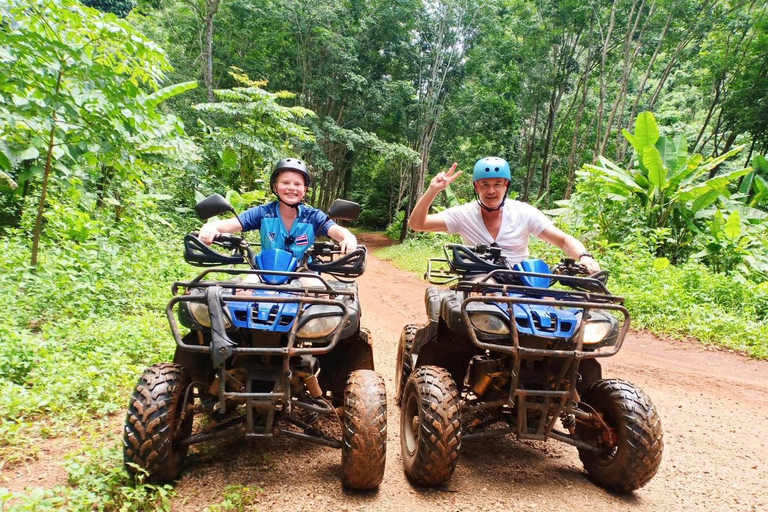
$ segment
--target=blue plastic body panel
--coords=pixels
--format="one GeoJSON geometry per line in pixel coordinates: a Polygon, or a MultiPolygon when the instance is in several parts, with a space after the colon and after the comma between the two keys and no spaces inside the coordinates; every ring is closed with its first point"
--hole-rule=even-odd
{"type": "MultiPolygon", "coordinates": [[[[231,314],[233,326],[244,328],[277,332],[289,332],[298,313],[299,303],[243,302],[232,302],[226,303],[231,314]]],[[[293,294],[279,292],[258,290],[254,292],[254,296],[262,297],[277,296],[285,297],[293,294]]]]}
{"type": "MultiPolygon", "coordinates": [[[[513,266],[513,270],[517,271],[544,274],[549,274],[550,270],[547,264],[543,260],[537,259],[528,259],[520,262],[513,266]]],[[[551,284],[551,280],[547,277],[529,276],[523,275],[519,277],[525,287],[526,286],[540,288],[549,288],[551,284]]]]}
{"type": "MultiPolygon", "coordinates": [[[[513,304],[513,310],[518,333],[545,337],[568,338],[573,337],[580,322],[583,311],[579,309],[564,309],[551,306],[524,304],[513,304]]],[[[541,259],[528,259],[514,265],[513,270],[517,271],[544,274],[550,274],[549,266],[541,259]]],[[[551,279],[546,277],[522,275],[519,278],[524,286],[539,288],[549,288],[551,284],[551,279]]],[[[507,304],[496,303],[497,307],[506,315],[508,314],[507,304]]],[[[514,293],[509,293],[509,297],[526,297],[526,294],[514,293]]]]}
{"type": "MultiPolygon", "coordinates": [[[[289,332],[298,314],[299,303],[244,302],[230,301],[227,305],[231,315],[233,325],[240,328],[244,328],[284,333],[289,332]]],[[[298,265],[296,258],[290,252],[278,249],[271,249],[260,252],[255,258],[260,269],[290,272],[295,271],[298,265]]],[[[285,284],[292,276],[261,274],[261,279],[269,284],[285,284]]],[[[271,296],[278,296],[283,297],[302,294],[267,290],[254,290],[254,296],[267,298],[271,296]]]]}
{"type": "MultiPolygon", "coordinates": [[[[582,317],[582,309],[560,309],[550,306],[523,304],[514,304],[513,309],[518,332],[522,334],[528,334],[538,336],[558,338],[569,338],[573,337],[582,317]]],[[[507,304],[501,303],[494,304],[507,316],[507,304]]],[[[522,294],[509,293],[510,297],[526,297],[522,294]]]]}
{"type": "MultiPolygon", "coordinates": [[[[271,249],[263,251],[256,256],[256,261],[260,269],[267,270],[291,272],[297,269],[298,263],[292,253],[279,249],[271,249]]],[[[278,275],[274,275],[264,274],[261,279],[270,284],[283,284],[289,280],[290,276],[278,275]]]]}

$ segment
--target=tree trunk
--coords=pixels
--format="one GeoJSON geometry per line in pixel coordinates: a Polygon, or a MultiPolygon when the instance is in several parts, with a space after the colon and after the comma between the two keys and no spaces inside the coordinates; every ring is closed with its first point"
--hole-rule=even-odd
{"type": "Polygon", "coordinates": [[[623,111],[623,106],[630,77],[636,56],[642,44],[642,38],[638,37],[636,42],[634,51],[631,51],[633,41],[635,41],[635,34],[643,12],[644,0],[641,0],[639,8],[637,6],[637,0],[635,0],[632,5],[630,13],[627,22],[627,31],[624,42],[624,50],[623,63],[620,86],[606,125],[599,148],[599,154],[604,154],[606,150],[608,141],[610,137],[614,121],[619,113],[623,111]]]}
{"type": "Polygon", "coordinates": [[[535,109],[534,118],[531,124],[531,133],[526,146],[526,153],[527,171],[524,183],[522,199],[524,201],[528,201],[530,194],[531,185],[534,173],[535,173],[534,150],[536,138],[536,131],[538,124],[540,106],[537,102],[535,109]]]}
{"type": "MultiPolygon", "coordinates": [[[[627,127],[632,127],[638,112],[640,101],[645,89],[648,80],[652,72],[656,60],[663,45],[672,17],[672,13],[670,13],[667,18],[665,25],[659,38],[659,41],[649,62],[642,80],[637,92],[629,118],[627,123],[627,127]]],[[[621,145],[621,149],[617,156],[617,161],[621,162],[625,158],[628,147],[628,142],[625,138],[621,145]]]]}
{"type": "Polygon", "coordinates": [[[608,50],[615,21],[615,17],[618,0],[614,0],[612,5],[609,24],[607,32],[602,38],[600,74],[600,87],[598,108],[596,115],[597,119],[596,136],[596,141],[593,153],[593,163],[597,162],[598,157],[600,154],[600,142],[602,130],[602,119],[604,108],[606,89],[605,80],[607,56],[608,50]]]}
{"type": "Polygon", "coordinates": [[[208,102],[214,102],[213,85],[213,63],[212,48],[213,28],[214,18],[219,8],[221,0],[208,0],[206,3],[206,14],[204,19],[205,25],[205,58],[204,67],[205,65],[204,78],[208,102]]]}
{"type": "MultiPolygon", "coordinates": [[[[40,199],[38,204],[38,208],[33,235],[33,244],[30,264],[34,267],[37,265],[38,259],[39,243],[41,235],[43,214],[44,214],[48,183],[51,171],[52,161],[52,156],[55,140],[55,132],[57,124],[57,115],[55,109],[52,114],[52,122],[47,153],[40,199]]],[[[63,71],[59,70],[54,97],[58,95],[60,91],[63,71]]]]}

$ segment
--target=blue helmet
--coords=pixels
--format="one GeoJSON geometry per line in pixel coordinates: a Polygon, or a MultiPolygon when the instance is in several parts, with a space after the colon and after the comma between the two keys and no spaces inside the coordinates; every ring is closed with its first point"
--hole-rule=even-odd
{"type": "Polygon", "coordinates": [[[473,183],[481,179],[492,178],[499,178],[511,181],[511,174],[509,165],[507,161],[498,157],[486,157],[477,161],[474,167],[473,174],[473,183]]]}

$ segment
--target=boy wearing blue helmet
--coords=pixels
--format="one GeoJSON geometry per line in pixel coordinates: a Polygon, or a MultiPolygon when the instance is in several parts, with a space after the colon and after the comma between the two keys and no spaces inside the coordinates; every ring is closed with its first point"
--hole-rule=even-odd
{"type": "Polygon", "coordinates": [[[580,241],[556,227],[544,214],[529,204],[512,200],[506,202],[511,176],[509,165],[503,158],[487,157],[476,162],[473,171],[474,190],[477,201],[450,208],[436,214],[429,214],[429,209],[436,196],[461,175],[462,171],[456,172],[457,164],[453,164],[448,172],[440,172],[431,181],[429,186],[414,208],[408,222],[410,228],[420,231],[459,233],[464,244],[471,245],[479,244],[498,245],[509,263],[513,264],[529,257],[528,244],[531,234],[562,249],[567,255],[583,264],[591,274],[600,271],[600,266],[580,241]]]}

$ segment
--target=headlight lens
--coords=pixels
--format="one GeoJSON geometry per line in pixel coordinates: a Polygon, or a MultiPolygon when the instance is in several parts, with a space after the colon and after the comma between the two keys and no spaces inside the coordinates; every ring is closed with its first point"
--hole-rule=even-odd
{"type": "Polygon", "coordinates": [[[300,338],[307,338],[312,339],[328,337],[340,324],[342,317],[340,316],[325,316],[323,317],[313,318],[307,321],[297,332],[296,336],[300,338]]]}
{"type": "Polygon", "coordinates": [[[490,334],[506,335],[510,333],[508,325],[499,317],[485,313],[470,313],[469,316],[471,322],[474,328],[482,332],[490,334]]]}
{"type": "Polygon", "coordinates": [[[592,322],[588,321],[584,326],[583,344],[595,344],[601,342],[609,333],[612,327],[612,323],[608,321],[594,321],[592,322]]]}
{"type": "MultiPolygon", "coordinates": [[[[204,327],[210,328],[211,324],[208,305],[198,302],[189,302],[189,312],[197,323],[204,327]]],[[[231,324],[228,317],[225,314],[224,321],[225,329],[231,328],[231,324]]]]}

